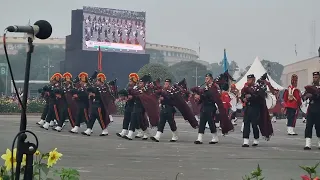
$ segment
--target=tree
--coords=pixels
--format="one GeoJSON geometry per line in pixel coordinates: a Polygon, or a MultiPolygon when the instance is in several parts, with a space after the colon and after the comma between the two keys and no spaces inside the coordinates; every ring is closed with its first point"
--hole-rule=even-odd
{"type": "MultiPolygon", "coordinates": [[[[32,57],[30,71],[30,80],[48,80],[48,59],[49,61],[50,69],[49,76],[50,76],[56,72],[60,72],[60,61],[64,60],[65,58],[65,50],[62,48],[50,48],[49,46],[43,45],[39,45],[35,47],[35,50],[33,54],[32,52],[32,57]]],[[[17,80],[24,80],[26,59],[26,53],[25,49],[20,49],[17,54],[13,55],[9,55],[9,58],[13,73],[14,79],[17,80]]],[[[7,62],[5,56],[6,55],[0,55],[0,63],[5,63],[7,62]]],[[[10,75],[9,73],[8,83],[9,83],[11,79],[10,75]]],[[[7,85],[10,87],[10,84],[7,85]]],[[[31,84],[30,89],[32,88],[31,84]]]]}
{"type": "MultiPolygon", "coordinates": [[[[216,77],[220,75],[222,72],[223,74],[223,64],[224,64],[223,60],[218,63],[214,63],[210,64],[212,73],[213,73],[213,76],[216,77]]],[[[231,61],[231,63],[227,62],[228,71],[231,76],[232,76],[239,70],[239,66],[238,65],[235,61],[231,61]]]]}
{"type": "Polygon", "coordinates": [[[161,64],[167,66],[169,65],[165,62],[165,59],[163,53],[161,51],[153,49],[146,49],[146,54],[149,54],[150,56],[150,63],[154,63],[161,64]]]}
{"type": "Polygon", "coordinates": [[[275,81],[279,84],[281,85],[282,84],[281,80],[281,76],[284,69],[284,66],[281,64],[277,62],[273,62],[268,60],[262,60],[261,62],[264,67],[267,71],[268,73],[274,81],[275,81]]]}
{"type": "MultiPolygon", "coordinates": [[[[50,70],[49,75],[50,76],[56,72],[60,72],[60,61],[64,60],[65,58],[65,50],[62,48],[51,48],[48,46],[43,45],[35,46],[35,50],[32,56],[30,74],[30,80],[47,80],[48,78],[48,67],[47,69],[48,61],[49,59],[49,65],[51,66],[50,70]]],[[[26,53],[25,49],[20,49],[17,54],[10,56],[9,57],[15,79],[18,80],[23,80],[24,78],[25,67],[26,61],[26,53]]],[[[3,54],[1,57],[0,55],[0,62],[6,62],[5,57],[3,54]]]]}
{"type": "Polygon", "coordinates": [[[206,66],[197,62],[193,61],[183,61],[178,63],[177,63],[169,67],[170,70],[178,81],[183,80],[181,79],[186,78],[187,83],[188,87],[193,87],[201,84],[204,82],[204,78],[205,74],[209,72],[206,66]]]}
{"type": "MultiPolygon", "coordinates": [[[[282,84],[281,81],[281,77],[284,67],[283,65],[277,62],[273,62],[268,60],[262,60],[261,62],[263,66],[266,70],[272,79],[280,85],[282,84]]],[[[251,65],[249,66],[247,66],[243,72],[242,71],[240,79],[244,76],[249,69],[250,69],[251,65]]]]}
{"type": "Polygon", "coordinates": [[[168,78],[172,80],[174,83],[175,79],[175,78],[173,74],[169,71],[168,67],[165,66],[160,64],[151,63],[144,65],[138,72],[139,77],[141,78],[142,76],[150,74],[154,81],[155,80],[158,78],[160,78],[162,82],[163,81],[168,78]]]}

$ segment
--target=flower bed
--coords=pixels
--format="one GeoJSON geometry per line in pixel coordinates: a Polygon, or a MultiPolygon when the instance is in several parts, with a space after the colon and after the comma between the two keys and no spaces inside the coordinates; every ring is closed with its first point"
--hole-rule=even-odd
{"type": "MultiPolygon", "coordinates": [[[[67,168],[55,169],[54,166],[61,158],[64,155],[57,151],[57,147],[51,151],[47,153],[42,153],[39,151],[34,152],[33,173],[33,178],[36,180],[43,180],[41,179],[50,180],[54,180],[50,176],[55,176],[62,180],[79,180],[80,176],[79,172],[75,169],[67,168]]],[[[0,159],[4,160],[4,165],[0,167],[0,180],[10,180],[13,178],[12,175],[15,171],[17,165],[16,158],[17,149],[13,149],[13,154],[10,149],[7,149],[5,154],[2,155],[0,159]]],[[[25,170],[26,162],[26,157],[24,154],[21,166],[21,173],[20,177],[24,177],[23,176],[25,170]]]]}

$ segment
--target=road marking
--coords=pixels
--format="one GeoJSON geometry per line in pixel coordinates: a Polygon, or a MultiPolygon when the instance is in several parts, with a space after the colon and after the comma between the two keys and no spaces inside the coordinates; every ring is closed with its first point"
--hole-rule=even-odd
{"type": "Polygon", "coordinates": [[[118,150],[124,150],[128,148],[126,148],[115,148],[118,150]]]}
{"type": "Polygon", "coordinates": [[[87,173],[91,172],[92,171],[84,170],[78,170],[78,172],[87,173]]]}

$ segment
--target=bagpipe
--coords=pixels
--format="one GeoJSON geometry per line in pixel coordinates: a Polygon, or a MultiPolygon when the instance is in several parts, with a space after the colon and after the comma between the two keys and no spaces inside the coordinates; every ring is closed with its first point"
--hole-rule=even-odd
{"type": "Polygon", "coordinates": [[[306,95],[308,93],[312,95],[312,99],[313,98],[319,99],[320,97],[320,88],[319,86],[309,85],[304,87],[305,89],[304,95],[306,95]]]}
{"type": "Polygon", "coordinates": [[[253,86],[249,87],[249,86],[244,87],[242,90],[243,93],[248,94],[249,94],[256,97],[267,98],[267,92],[268,86],[266,80],[267,79],[268,79],[267,73],[266,73],[262,75],[253,86]]]}

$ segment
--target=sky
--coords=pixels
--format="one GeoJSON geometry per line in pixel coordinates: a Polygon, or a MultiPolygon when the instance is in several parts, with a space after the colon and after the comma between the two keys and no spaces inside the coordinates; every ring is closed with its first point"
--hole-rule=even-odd
{"type": "Polygon", "coordinates": [[[189,48],[198,51],[200,42],[200,59],[211,63],[221,61],[223,57],[223,49],[226,48],[227,52],[228,60],[233,60],[237,62],[241,68],[244,68],[252,63],[256,56],[285,65],[317,55],[317,51],[319,46],[320,33],[313,36],[313,21],[315,21],[315,29],[320,31],[320,0],[210,0],[117,0],[57,0],[53,1],[39,0],[22,1],[24,0],[10,1],[0,0],[0,4],[5,4],[6,8],[1,8],[0,15],[0,30],[10,25],[26,25],[30,19],[31,23],[41,19],[45,19],[51,23],[53,27],[53,33],[51,37],[64,37],[70,33],[71,29],[71,10],[80,9],[84,6],[92,6],[140,11],[146,11],[146,40],[151,43],[155,43],[189,48]],[[296,43],[297,57],[295,53],[295,45],[296,43]]]}

